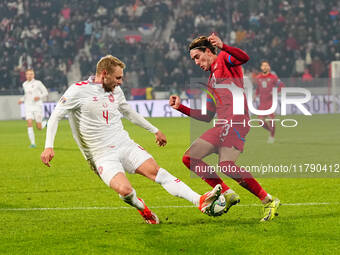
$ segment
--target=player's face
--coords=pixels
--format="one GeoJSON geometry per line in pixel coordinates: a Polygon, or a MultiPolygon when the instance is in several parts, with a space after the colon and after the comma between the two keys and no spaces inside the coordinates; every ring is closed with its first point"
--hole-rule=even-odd
{"type": "Polygon", "coordinates": [[[27,82],[28,81],[30,81],[34,79],[34,72],[32,71],[27,71],[25,74],[27,82]]]}
{"type": "Polygon", "coordinates": [[[199,66],[202,70],[207,71],[210,69],[211,63],[211,57],[208,49],[204,52],[198,49],[194,49],[190,51],[190,55],[191,59],[195,61],[195,64],[199,66]]]}
{"type": "Polygon", "coordinates": [[[271,72],[270,71],[270,67],[269,63],[265,62],[264,61],[261,65],[261,71],[266,74],[267,73],[271,72]]]}
{"type": "Polygon", "coordinates": [[[117,86],[118,86],[122,85],[123,81],[123,68],[122,68],[118,66],[116,67],[115,67],[113,72],[110,73],[106,72],[103,75],[103,86],[106,92],[114,91],[112,90],[117,86]]]}

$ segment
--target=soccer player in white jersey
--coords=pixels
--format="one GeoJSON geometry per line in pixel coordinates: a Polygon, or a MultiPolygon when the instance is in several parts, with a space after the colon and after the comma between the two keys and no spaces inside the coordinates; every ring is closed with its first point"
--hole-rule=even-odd
{"type": "Polygon", "coordinates": [[[33,120],[35,120],[37,129],[41,130],[45,127],[46,123],[43,119],[43,99],[48,95],[48,91],[42,82],[33,78],[35,78],[35,74],[33,69],[28,69],[25,73],[26,77],[26,81],[23,83],[24,95],[18,102],[20,104],[24,103],[25,107],[25,113],[27,122],[29,139],[31,144],[30,145],[31,149],[36,147],[35,141],[35,137],[33,127],[33,120]]]}
{"type": "Polygon", "coordinates": [[[125,173],[138,173],[158,183],[172,195],[183,198],[193,203],[204,213],[208,213],[211,203],[217,199],[221,191],[221,185],[217,186],[211,191],[201,196],[192,190],[184,183],[164,169],[159,167],[150,154],[132,140],[124,129],[121,120],[121,114],[133,123],[142,127],[154,134],[158,145],[163,147],[167,143],[165,135],[130,107],[120,87],[123,81],[123,71],[125,64],[115,57],[108,55],[98,61],[95,77],[90,77],[87,81],[76,83],[70,86],[58,103],[48,122],[47,128],[45,149],[41,155],[42,162],[48,166],[54,156],[53,145],[59,122],[67,113],[74,138],[83,154],[95,171],[106,184],[118,193],[123,201],[136,208],[147,224],[159,224],[159,219],[146,205],[142,199],[138,198],[125,173]]]}

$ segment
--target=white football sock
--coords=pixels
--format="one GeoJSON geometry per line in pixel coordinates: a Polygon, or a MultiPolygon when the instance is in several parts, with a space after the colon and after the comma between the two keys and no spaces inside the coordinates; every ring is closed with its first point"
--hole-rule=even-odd
{"type": "Polygon", "coordinates": [[[28,127],[28,133],[29,139],[32,145],[35,145],[35,137],[33,127],[28,127]]]}
{"type": "Polygon", "coordinates": [[[268,193],[267,195],[262,201],[263,204],[270,202],[273,200],[272,196],[268,193]]]}
{"type": "Polygon", "coordinates": [[[160,168],[158,172],[155,181],[160,184],[161,184],[164,189],[172,195],[178,197],[184,198],[192,203],[197,206],[199,205],[200,195],[195,192],[188,186],[177,178],[162,168],[160,168]]]}
{"type": "Polygon", "coordinates": [[[133,189],[131,193],[125,196],[123,196],[119,195],[122,200],[128,204],[138,209],[139,210],[143,211],[144,209],[144,204],[139,200],[138,199],[136,195],[136,191],[133,189]]]}
{"type": "Polygon", "coordinates": [[[224,195],[232,193],[235,193],[235,191],[234,191],[230,188],[222,194],[224,194],[224,195]]]}

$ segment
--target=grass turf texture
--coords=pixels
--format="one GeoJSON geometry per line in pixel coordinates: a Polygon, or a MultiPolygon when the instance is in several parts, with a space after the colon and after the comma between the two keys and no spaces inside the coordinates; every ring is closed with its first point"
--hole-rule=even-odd
{"type": "MultiPolygon", "coordinates": [[[[40,162],[40,154],[43,148],[45,132],[35,131],[38,148],[29,150],[26,125],[24,121],[12,121],[0,122],[0,254],[189,254],[296,254],[339,253],[340,217],[340,178],[263,178],[259,180],[265,189],[272,194],[279,197],[283,203],[329,202],[334,204],[301,206],[283,205],[280,209],[280,216],[270,223],[260,224],[259,220],[262,214],[262,207],[250,206],[239,206],[232,208],[228,214],[217,218],[208,217],[202,214],[188,202],[171,196],[159,185],[137,175],[127,175],[137,192],[161,219],[162,224],[157,226],[145,225],[135,209],[103,209],[24,211],[6,211],[5,208],[64,208],[87,207],[115,207],[126,206],[89,168],[73,140],[67,121],[60,122],[55,145],[55,156],[49,169],[40,162]],[[178,208],[166,206],[189,206],[178,208]]],[[[280,164],[297,163],[339,163],[340,147],[340,115],[316,115],[311,117],[294,117],[300,122],[297,128],[277,128],[276,144],[270,145],[266,144],[268,132],[259,128],[252,129],[248,136],[245,151],[237,163],[246,165],[264,163],[280,164]]],[[[198,178],[190,177],[189,172],[181,162],[181,157],[190,142],[189,137],[190,123],[188,119],[155,119],[149,120],[162,130],[168,137],[168,145],[164,148],[158,148],[154,142],[154,136],[126,121],[124,123],[132,138],[150,152],[161,166],[185,182],[200,194],[207,191],[211,188],[198,178]]],[[[259,204],[258,199],[236,184],[233,180],[225,179],[226,183],[241,195],[241,205],[259,204]]]]}

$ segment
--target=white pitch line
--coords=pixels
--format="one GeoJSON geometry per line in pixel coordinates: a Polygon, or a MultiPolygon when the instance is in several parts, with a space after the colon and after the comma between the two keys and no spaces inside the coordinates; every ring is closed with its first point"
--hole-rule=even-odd
{"type": "MultiPolygon", "coordinates": [[[[0,211],[44,211],[61,210],[59,211],[66,210],[108,210],[129,209],[135,209],[132,207],[118,206],[120,207],[80,207],[58,208],[0,208],[0,211]]],[[[283,203],[282,206],[311,206],[330,205],[339,205],[340,203],[340,202],[310,202],[306,203],[283,203]]],[[[150,206],[150,208],[194,208],[195,206],[188,205],[188,206],[183,205],[183,206],[170,205],[168,206],[150,206]]],[[[262,205],[260,204],[245,204],[243,205],[241,204],[236,206],[245,207],[258,207],[262,205]]]]}

